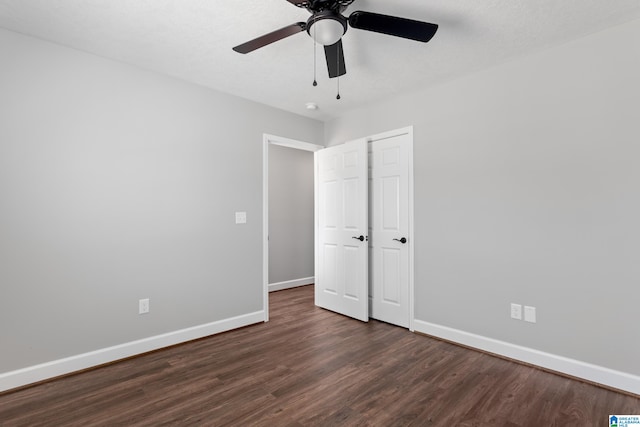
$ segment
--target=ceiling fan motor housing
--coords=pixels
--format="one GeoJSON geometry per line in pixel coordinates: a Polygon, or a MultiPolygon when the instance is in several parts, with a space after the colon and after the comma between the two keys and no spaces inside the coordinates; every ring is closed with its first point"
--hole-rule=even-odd
{"type": "Polygon", "coordinates": [[[319,12],[325,10],[334,10],[338,12],[342,12],[350,5],[355,1],[353,0],[286,0],[298,7],[307,9],[309,12],[314,13],[319,12]]]}
{"type": "Polygon", "coordinates": [[[332,10],[325,10],[312,14],[312,15],[307,22],[306,29],[309,35],[317,42],[325,46],[329,46],[338,42],[348,29],[347,19],[339,13],[332,10]]]}

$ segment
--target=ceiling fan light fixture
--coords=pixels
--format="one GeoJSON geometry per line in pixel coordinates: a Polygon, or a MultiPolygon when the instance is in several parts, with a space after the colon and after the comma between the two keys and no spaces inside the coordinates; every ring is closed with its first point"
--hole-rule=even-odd
{"type": "Polygon", "coordinates": [[[307,32],[316,42],[325,46],[330,46],[338,42],[346,32],[347,28],[347,20],[341,15],[331,11],[315,13],[307,22],[307,32]]]}

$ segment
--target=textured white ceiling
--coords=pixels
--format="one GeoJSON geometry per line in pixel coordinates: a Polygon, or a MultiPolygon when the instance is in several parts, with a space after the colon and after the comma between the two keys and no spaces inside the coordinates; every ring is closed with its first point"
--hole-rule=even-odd
{"type": "Polygon", "coordinates": [[[328,79],[322,48],[318,48],[318,86],[313,88],[313,42],[304,32],[246,55],[233,52],[232,47],[268,32],[298,21],[306,21],[309,13],[281,0],[0,0],[0,26],[5,28],[132,64],[293,112],[326,121],[343,112],[395,94],[434,84],[476,71],[527,53],[565,42],[640,17],[640,0],[356,0],[345,13],[362,10],[400,16],[440,24],[440,29],[432,41],[425,44],[350,28],[343,39],[347,74],[340,81],[342,100],[336,100],[336,79],[328,79]],[[305,103],[315,101],[321,108],[316,111],[305,110],[305,103]]]}

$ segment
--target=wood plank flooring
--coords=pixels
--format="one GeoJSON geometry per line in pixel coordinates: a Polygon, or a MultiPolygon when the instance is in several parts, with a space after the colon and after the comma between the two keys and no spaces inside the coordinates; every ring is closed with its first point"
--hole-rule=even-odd
{"type": "Polygon", "coordinates": [[[578,426],[606,426],[609,414],[640,414],[640,399],[611,391],[423,336],[377,321],[362,323],[313,306],[313,286],[308,286],[270,294],[271,321],[225,333],[20,390],[0,395],[0,426],[315,426],[501,426],[505,427],[578,426]]]}

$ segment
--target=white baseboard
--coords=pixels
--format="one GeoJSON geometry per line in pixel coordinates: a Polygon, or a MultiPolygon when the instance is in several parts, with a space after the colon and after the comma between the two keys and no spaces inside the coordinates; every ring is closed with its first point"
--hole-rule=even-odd
{"type": "Polygon", "coordinates": [[[264,321],[264,312],[260,311],[201,325],[151,337],[61,359],[21,369],[0,374],[0,392],[45,380],[108,363],[162,348],[212,335],[264,321]]]}
{"type": "Polygon", "coordinates": [[[315,277],[310,277],[281,282],[270,284],[268,286],[269,292],[271,292],[302,286],[312,284],[315,282],[315,277]]]}
{"type": "Polygon", "coordinates": [[[415,319],[414,323],[415,331],[478,349],[568,375],[584,379],[589,381],[640,395],[640,377],[631,374],[544,352],[447,327],[422,321],[415,319]]]}

